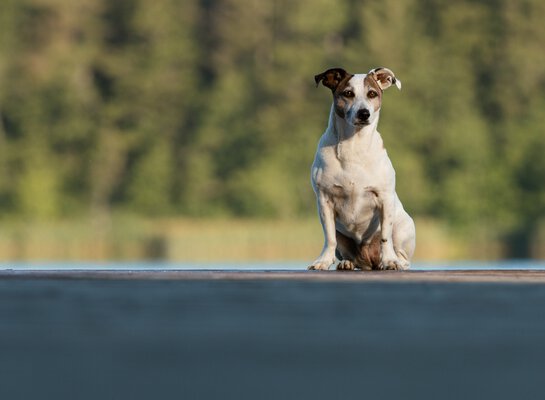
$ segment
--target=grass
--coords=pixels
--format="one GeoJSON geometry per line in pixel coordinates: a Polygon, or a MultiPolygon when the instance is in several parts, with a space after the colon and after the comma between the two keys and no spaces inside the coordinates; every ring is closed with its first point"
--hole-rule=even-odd
{"type": "MultiPolygon", "coordinates": [[[[119,261],[158,260],[174,262],[251,261],[313,260],[320,252],[323,242],[322,230],[317,218],[297,220],[258,220],[164,219],[147,219],[117,216],[110,220],[99,221],[91,219],[84,219],[64,221],[12,222],[0,226],[0,261],[98,261],[115,260],[119,261]]],[[[466,259],[496,259],[501,257],[502,251],[497,243],[485,234],[460,236],[455,234],[446,226],[434,221],[417,220],[417,251],[414,259],[422,261],[466,259]]]]}

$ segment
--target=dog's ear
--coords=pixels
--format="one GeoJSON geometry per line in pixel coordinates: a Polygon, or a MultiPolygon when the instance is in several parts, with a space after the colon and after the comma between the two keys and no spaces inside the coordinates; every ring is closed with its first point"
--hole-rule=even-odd
{"type": "Polygon", "coordinates": [[[354,75],[347,73],[344,69],[340,68],[334,68],[326,70],[325,72],[319,74],[314,77],[317,87],[321,81],[324,86],[329,88],[333,91],[335,91],[339,84],[348,78],[354,75]]]}
{"type": "Polygon", "coordinates": [[[380,67],[370,70],[369,74],[373,76],[376,81],[381,89],[384,90],[388,88],[394,84],[400,91],[401,89],[401,81],[395,77],[394,73],[389,69],[380,67]]]}

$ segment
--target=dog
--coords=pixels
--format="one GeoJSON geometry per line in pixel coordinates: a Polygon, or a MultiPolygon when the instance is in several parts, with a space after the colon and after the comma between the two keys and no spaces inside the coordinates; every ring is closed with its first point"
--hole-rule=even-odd
{"type": "Polygon", "coordinates": [[[311,183],[317,199],[318,211],[325,238],[322,252],[308,269],[313,270],[327,270],[339,259],[338,270],[405,270],[410,268],[410,261],[415,251],[415,226],[413,220],[404,209],[395,190],[395,171],[384,147],[382,138],[377,129],[384,90],[394,85],[401,90],[401,83],[388,68],[376,68],[365,74],[351,74],[340,68],[332,68],[315,76],[316,87],[321,83],[332,91],[333,99],[327,128],[320,139],[311,171],[311,183]]]}

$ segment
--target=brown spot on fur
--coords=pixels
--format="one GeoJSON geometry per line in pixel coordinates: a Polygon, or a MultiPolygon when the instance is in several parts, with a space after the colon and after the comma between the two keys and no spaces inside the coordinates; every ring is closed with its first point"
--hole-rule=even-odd
{"type": "Polygon", "coordinates": [[[344,119],[345,117],[345,109],[347,108],[348,100],[343,97],[339,95],[335,95],[334,98],[334,109],[336,114],[340,117],[344,119]]]}
{"type": "Polygon", "coordinates": [[[368,89],[371,88],[377,91],[381,97],[383,91],[375,78],[372,74],[367,74],[369,75],[366,75],[364,80],[364,84],[368,89]]]}
{"type": "Polygon", "coordinates": [[[364,90],[366,95],[370,90],[373,90],[379,95],[372,99],[369,99],[373,107],[375,112],[379,110],[381,106],[383,91],[376,80],[374,78],[372,74],[367,74],[364,80],[364,90]]]}
{"type": "Polygon", "coordinates": [[[334,109],[336,114],[340,117],[344,119],[345,117],[345,111],[348,107],[348,105],[351,101],[351,98],[345,98],[342,94],[348,86],[349,88],[349,82],[353,75],[349,75],[347,78],[340,82],[337,86],[333,92],[334,100],[334,109]]]}
{"type": "Polygon", "coordinates": [[[372,238],[370,242],[359,245],[351,238],[348,237],[336,230],[337,248],[337,257],[342,260],[348,260],[353,262],[359,269],[379,269],[381,261],[381,241],[380,232],[377,232],[372,238]]]}
{"type": "Polygon", "coordinates": [[[343,119],[345,118],[345,110],[349,100],[345,98],[341,95],[347,86],[349,81],[354,75],[347,72],[341,68],[333,68],[327,70],[324,72],[315,76],[315,81],[317,85],[321,82],[325,86],[331,89],[334,97],[334,109],[336,114],[343,119]]]}
{"type": "Polygon", "coordinates": [[[338,231],[336,231],[337,248],[337,252],[338,252],[337,256],[340,260],[347,259],[345,260],[355,261],[358,251],[356,244],[354,240],[346,236],[338,231]]]}
{"type": "Polygon", "coordinates": [[[336,96],[340,96],[349,85],[348,84],[350,80],[354,75],[352,74],[348,74],[338,85],[334,91],[333,94],[336,96]]]}
{"type": "Polygon", "coordinates": [[[381,261],[381,247],[380,234],[376,233],[370,242],[370,243],[362,245],[360,249],[360,255],[366,264],[371,266],[372,269],[379,269],[381,261]]]}

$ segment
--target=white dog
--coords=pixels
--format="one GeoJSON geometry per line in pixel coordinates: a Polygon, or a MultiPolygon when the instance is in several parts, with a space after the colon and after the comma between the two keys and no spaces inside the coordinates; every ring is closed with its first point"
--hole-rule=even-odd
{"type": "Polygon", "coordinates": [[[378,269],[404,270],[409,268],[415,247],[415,228],[413,220],[404,209],[395,191],[395,172],[388,156],[377,128],[382,99],[383,91],[394,84],[401,90],[401,83],[388,68],[375,68],[367,74],[351,74],[340,68],[333,68],[315,76],[316,85],[321,83],[333,91],[333,102],[330,113],[328,127],[319,142],[311,174],[312,185],[317,198],[318,210],[325,237],[324,247],[320,255],[309,268],[313,270],[327,270],[335,261],[335,256],[341,260],[336,269],[344,270],[361,269],[365,270],[378,269]]]}

